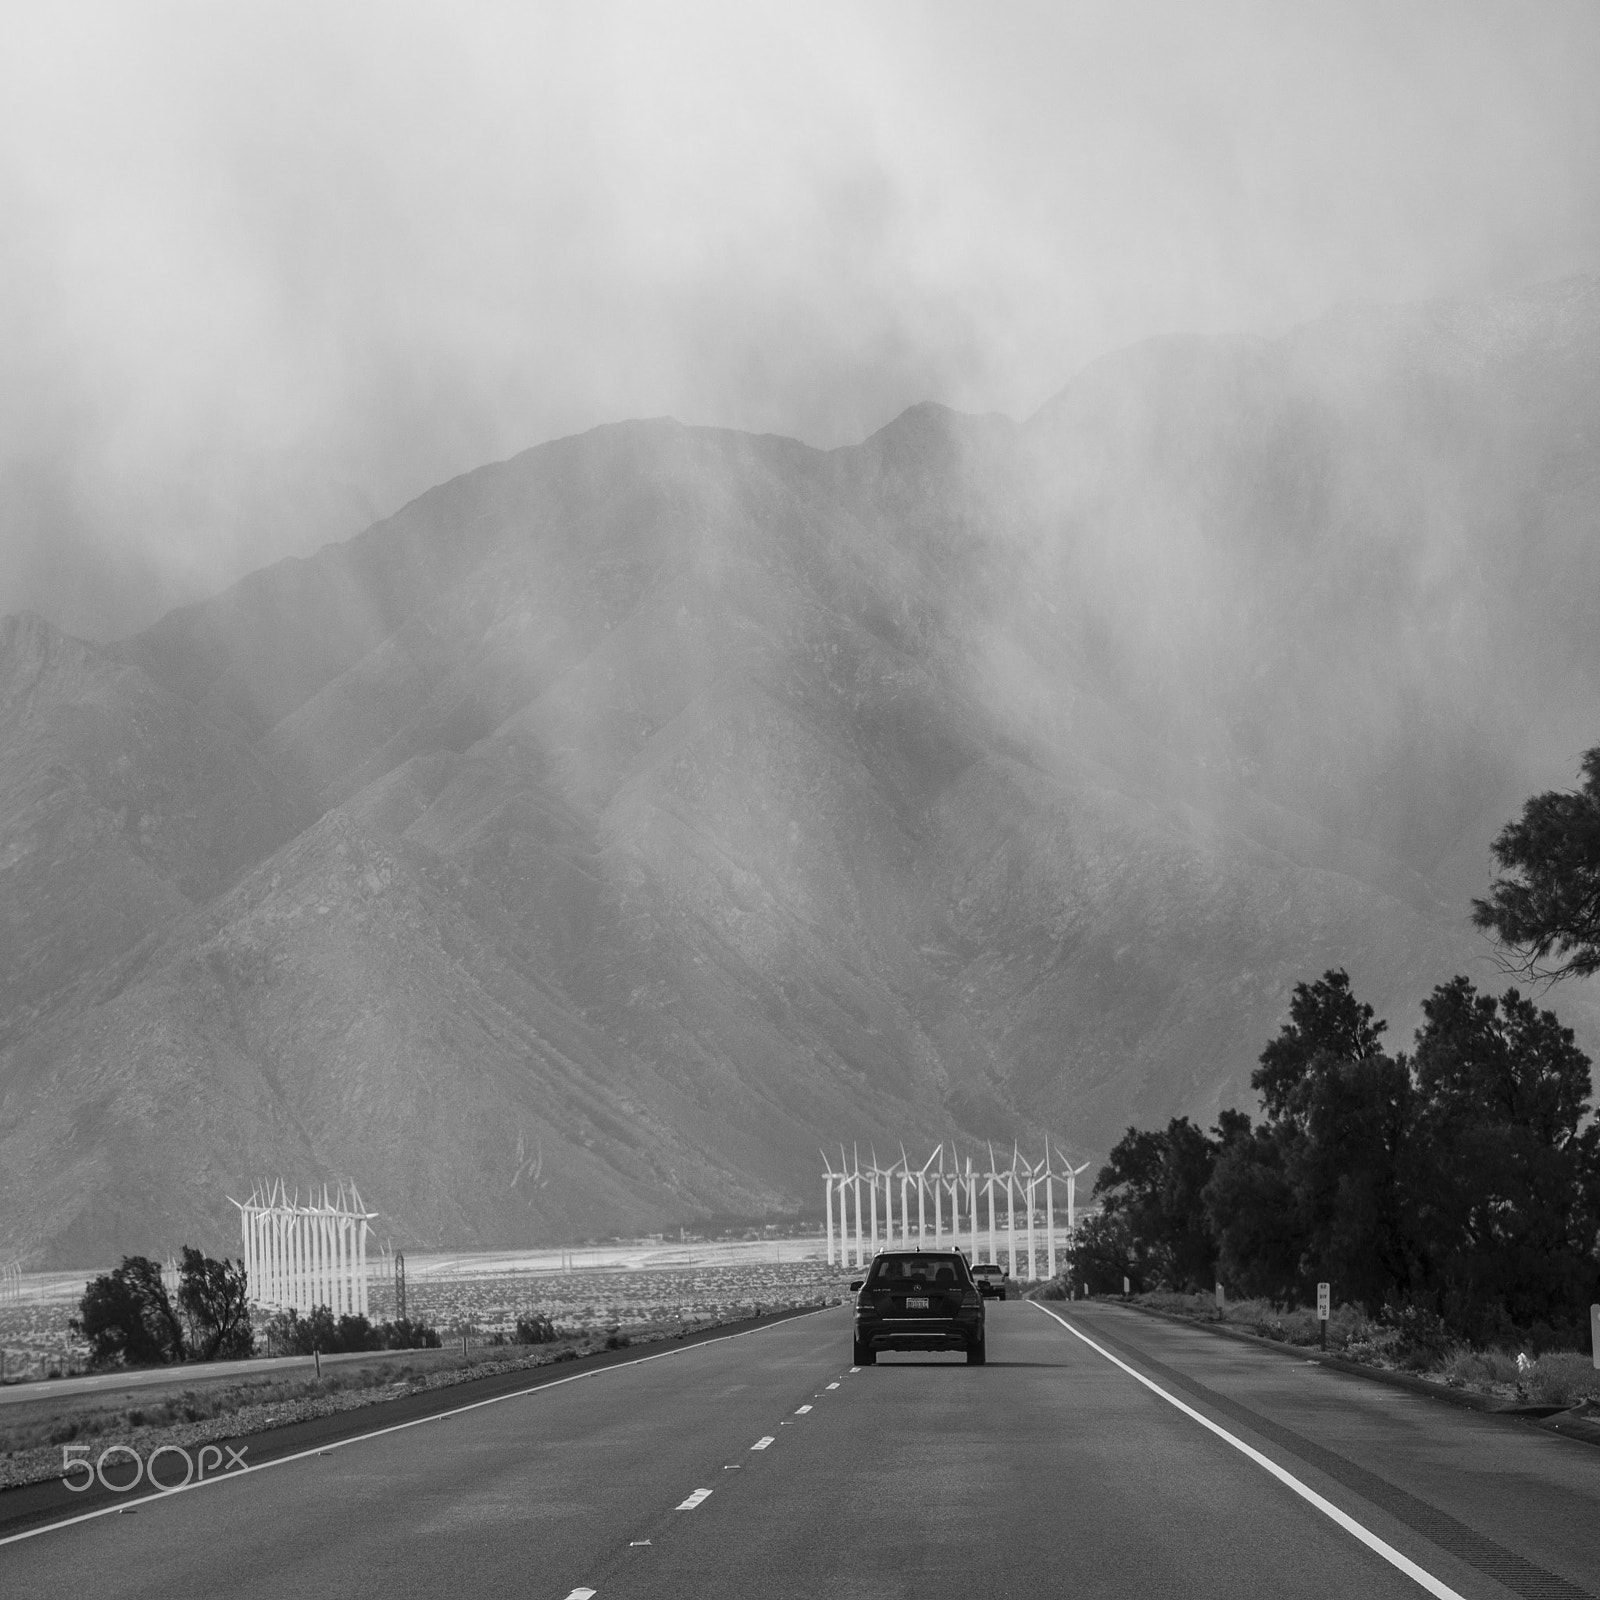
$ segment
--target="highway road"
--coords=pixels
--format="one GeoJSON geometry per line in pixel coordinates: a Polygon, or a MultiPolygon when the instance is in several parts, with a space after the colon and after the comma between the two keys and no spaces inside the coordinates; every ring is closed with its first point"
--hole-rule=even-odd
{"type": "Polygon", "coordinates": [[[137,1503],[135,1515],[102,1515],[0,1545],[0,1595],[38,1597],[306,1594],[684,1600],[957,1596],[1361,1596],[1600,1596],[1600,1449],[1512,1420],[1471,1412],[1115,1306],[991,1305],[988,1366],[970,1369],[956,1357],[900,1355],[852,1372],[846,1307],[580,1374],[537,1390],[137,1503]]]}

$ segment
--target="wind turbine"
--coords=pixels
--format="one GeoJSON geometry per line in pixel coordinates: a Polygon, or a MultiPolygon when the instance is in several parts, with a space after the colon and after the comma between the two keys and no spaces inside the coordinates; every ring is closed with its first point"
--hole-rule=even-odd
{"type": "Polygon", "coordinates": [[[826,1250],[826,1261],[831,1266],[835,1264],[834,1232],[834,1190],[836,1179],[842,1184],[843,1174],[835,1174],[831,1166],[831,1161],[826,1151],[818,1148],[824,1163],[826,1250]]]}
{"type": "Polygon", "coordinates": [[[1036,1244],[1035,1219],[1035,1204],[1038,1181],[1048,1163],[1048,1147],[1045,1160],[1036,1166],[1023,1159],[1022,1183],[1026,1213],[1026,1240],[1027,1280],[1036,1282],[1038,1259],[1036,1244]]]}
{"type": "Polygon", "coordinates": [[[1068,1228],[1069,1240],[1075,1233],[1076,1222],[1075,1211],[1075,1187],[1077,1177],[1087,1170],[1090,1163],[1086,1161],[1075,1169],[1067,1163],[1065,1173],[1068,1189],[1068,1228]]]}
{"type": "Polygon", "coordinates": [[[1012,1278],[1017,1280],[1017,1234],[1015,1208],[1014,1186],[1020,1187],[1020,1175],[1018,1171],[1020,1152],[1014,1140],[1013,1158],[1005,1174],[1007,1201],[1009,1271],[1012,1278]]]}
{"type": "Polygon", "coordinates": [[[932,1185],[934,1197],[935,1221],[935,1248],[942,1248],[942,1201],[944,1148],[942,1139],[936,1151],[932,1153],[919,1171],[919,1223],[922,1227],[923,1236],[921,1242],[925,1245],[925,1226],[922,1222],[922,1189],[925,1182],[932,1185]],[[928,1171],[936,1156],[939,1161],[937,1178],[929,1176],[928,1171]]]}
{"type": "Polygon", "coordinates": [[[989,1148],[989,1170],[984,1175],[984,1185],[989,1193],[989,1260],[1000,1265],[1000,1251],[995,1240],[995,1148],[993,1139],[986,1139],[986,1143],[989,1148]]]}
{"type": "MultiPolygon", "coordinates": [[[[874,1257],[878,1252],[877,1200],[878,1196],[877,1183],[880,1177],[884,1177],[886,1198],[892,1206],[892,1192],[888,1184],[889,1173],[880,1167],[876,1157],[875,1146],[871,1146],[870,1193],[871,1200],[870,1213],[871,1226],[870,1237],[871,1250],[874,1257]]],[[[892,1232],[892,1214],[886,1218],[886,1227],[892,1232]]]]}
{"type": "Polygon", "coordinates": [[[854,1247],[855,1265],[860,1266],[862,1259],[860,1175],[858,1158],[847,1162],[842,1142],[840,1146],[841,1172],[847,1173],[848,1187],[841,1186],[840,1220],[841,1232],[845,1240],[845,1246],[841,1253],[841,1264],[849,1249],[848,1197],[853,1194],[855,1225],[854,1247]]]}

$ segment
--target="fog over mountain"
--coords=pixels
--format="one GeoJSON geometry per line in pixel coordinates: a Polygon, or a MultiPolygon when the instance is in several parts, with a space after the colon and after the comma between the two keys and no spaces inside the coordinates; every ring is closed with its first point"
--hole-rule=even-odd
{"type": "MultiPolygon", "coordinates": [[[[1342,964],[1404,1044],[1428,989],[1459,971],[1502,982],[1466,911],[1488,878],[1488,840],[1534,788],[1570,782],[1600,704],[1600,278],[1582,277],[1489,297],[1341,309],[1278,338],[1168,337],[1098,359],[1024,422],[918,404],[860,443],[823,451],[784,437],[642,419],[596,427],[445,482],[351,540],[269,566],[115,644],[88,644],[27,613],[0,627],[0,1252],[75,1265],[188,1240],[228,1243],[218,1199],[265,1175],[354,1177],[396,1243],[514,1245],[819,1206],[818,1144],[1054,1137],[1081,1158],[1101,1156],[1127,1123],[1250,1103],[1248,1073],[1297,981],[1342,964]]],[[[1555,997],[1591,1051],[1600,1041],[1594,985],[1555,997]]]]}
{"type": "Polygon", "coordinates": [[[1090,362],[1159,333],[1278,336],[1337,305],[1479,296],[1600,269],[1600,10],[1587,0],[1299,0],[1013,0],[1001,11],[938,0],[787,5],[768,0],[390,3],[237,0],[226,8],[68,0],[13,10],[0,63],[0,615],[31,608],[79,637],[115,640],[274,561],[346,539],[437,483],[526,447],[625,418],[660,416],[835,446],[856,443],[918,401],[1025,418],[1090,362]]]}

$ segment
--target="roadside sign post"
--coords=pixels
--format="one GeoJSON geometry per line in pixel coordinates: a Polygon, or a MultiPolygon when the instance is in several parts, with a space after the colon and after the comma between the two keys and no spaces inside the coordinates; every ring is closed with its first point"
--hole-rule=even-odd
{"type": "Polygon", "coordinates": [[[1223,1285],[1219,1278],[1215,1283],[1215,1303],[1218,1319],[1222,1320],[1225,1304],[1225,1293],[1223,1285]]]}
{"type": "Polygon", "coordinates": [[[1320,1281],[1317,1288],[1317,1314],[1319,1325],[1319,1340],[1321,1349],[1326,1350],[1327,1326],[1331,1308],[1331,1298],[1330,1283],[1320,1281]]]}
{"type": "Polygon", "coordinates": [[[1600,1370],[1600,1304],[1591,1304],[1590,1313],[1592,1344],[1592,1360],[1595,1368],[1600,1370]]]}
{"type": "Polygon", "coordinates": [[[1129,1278],[1125,1275],[1123,1278],[1123,1298],[1129,1297],[1131,1291],[1129,1278]]]}

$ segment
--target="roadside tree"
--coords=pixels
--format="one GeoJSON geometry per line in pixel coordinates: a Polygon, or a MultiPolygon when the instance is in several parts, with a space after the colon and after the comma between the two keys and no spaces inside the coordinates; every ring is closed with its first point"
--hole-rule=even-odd
{"type": "Polygon", "coordinates": [[[1210,1287],[1216,1267],[1216,1243],[1206,1217],[1202,1196],[1212,1173],[1217,1145],[1186,1118],[1176,1118],[1164,1130],[1142,1131],[1130,1128],[1097,1176],[1095,1192],[1107,1215],[1122,1217],[1131,1246],[1133,1273],[1141,1280],[1178,1290],[1210,1287]]]}
{"type": "Polygon", "coordinates": [[[186,1351],[183,1329],[164,1284],[160,1264],[142,1256],[128,1256],[112,1272],[91,1280],[81,1298],[79,1315],[69,1323],[71,1331],[89,1345],[94,1366],[167,1364],[185,1359],[186,1351]]]}
{"type": "Polygon", "coordinates": [[[1465,977],[1456,977],[1424,1002],[1425,1024],[1417,1035],[1416,1070],[1427,1157],[1419,1166],[1417,1226],[1438,1308],[1451,1324],[1479,1339],[1540,1326],[1575,1331],[1600,1293],[1600,1129],[1588,1121],[1591,1062],[1551,1011],[1540,1011],[1514,988],[1499,998],[1479,994],[1465,977]]]}
{"type": "Polygon", "coordinates": [[[193,1247],[184,1246],[177,1299],[188,1326],[188,1347],[193,1360],[233,1359],[250,1356],[254,1346],[248,1306],[246,1276],[243,1263],[212,1259],[193,1247]]]}
{"type": "Polygon", "coordinates": [[[1600,750],[1598,746],[1582,756],[1583,785],[1575,792],[1549,791],[1527,800],[1520,818],[1506,825],[1492,845],[1496,860],[1508,875],[1493,881],[1487,898],[1473,901],[1473,921],[1509,947],[1512,967],[1533,981],[1600,972],[1600,750]]]}

